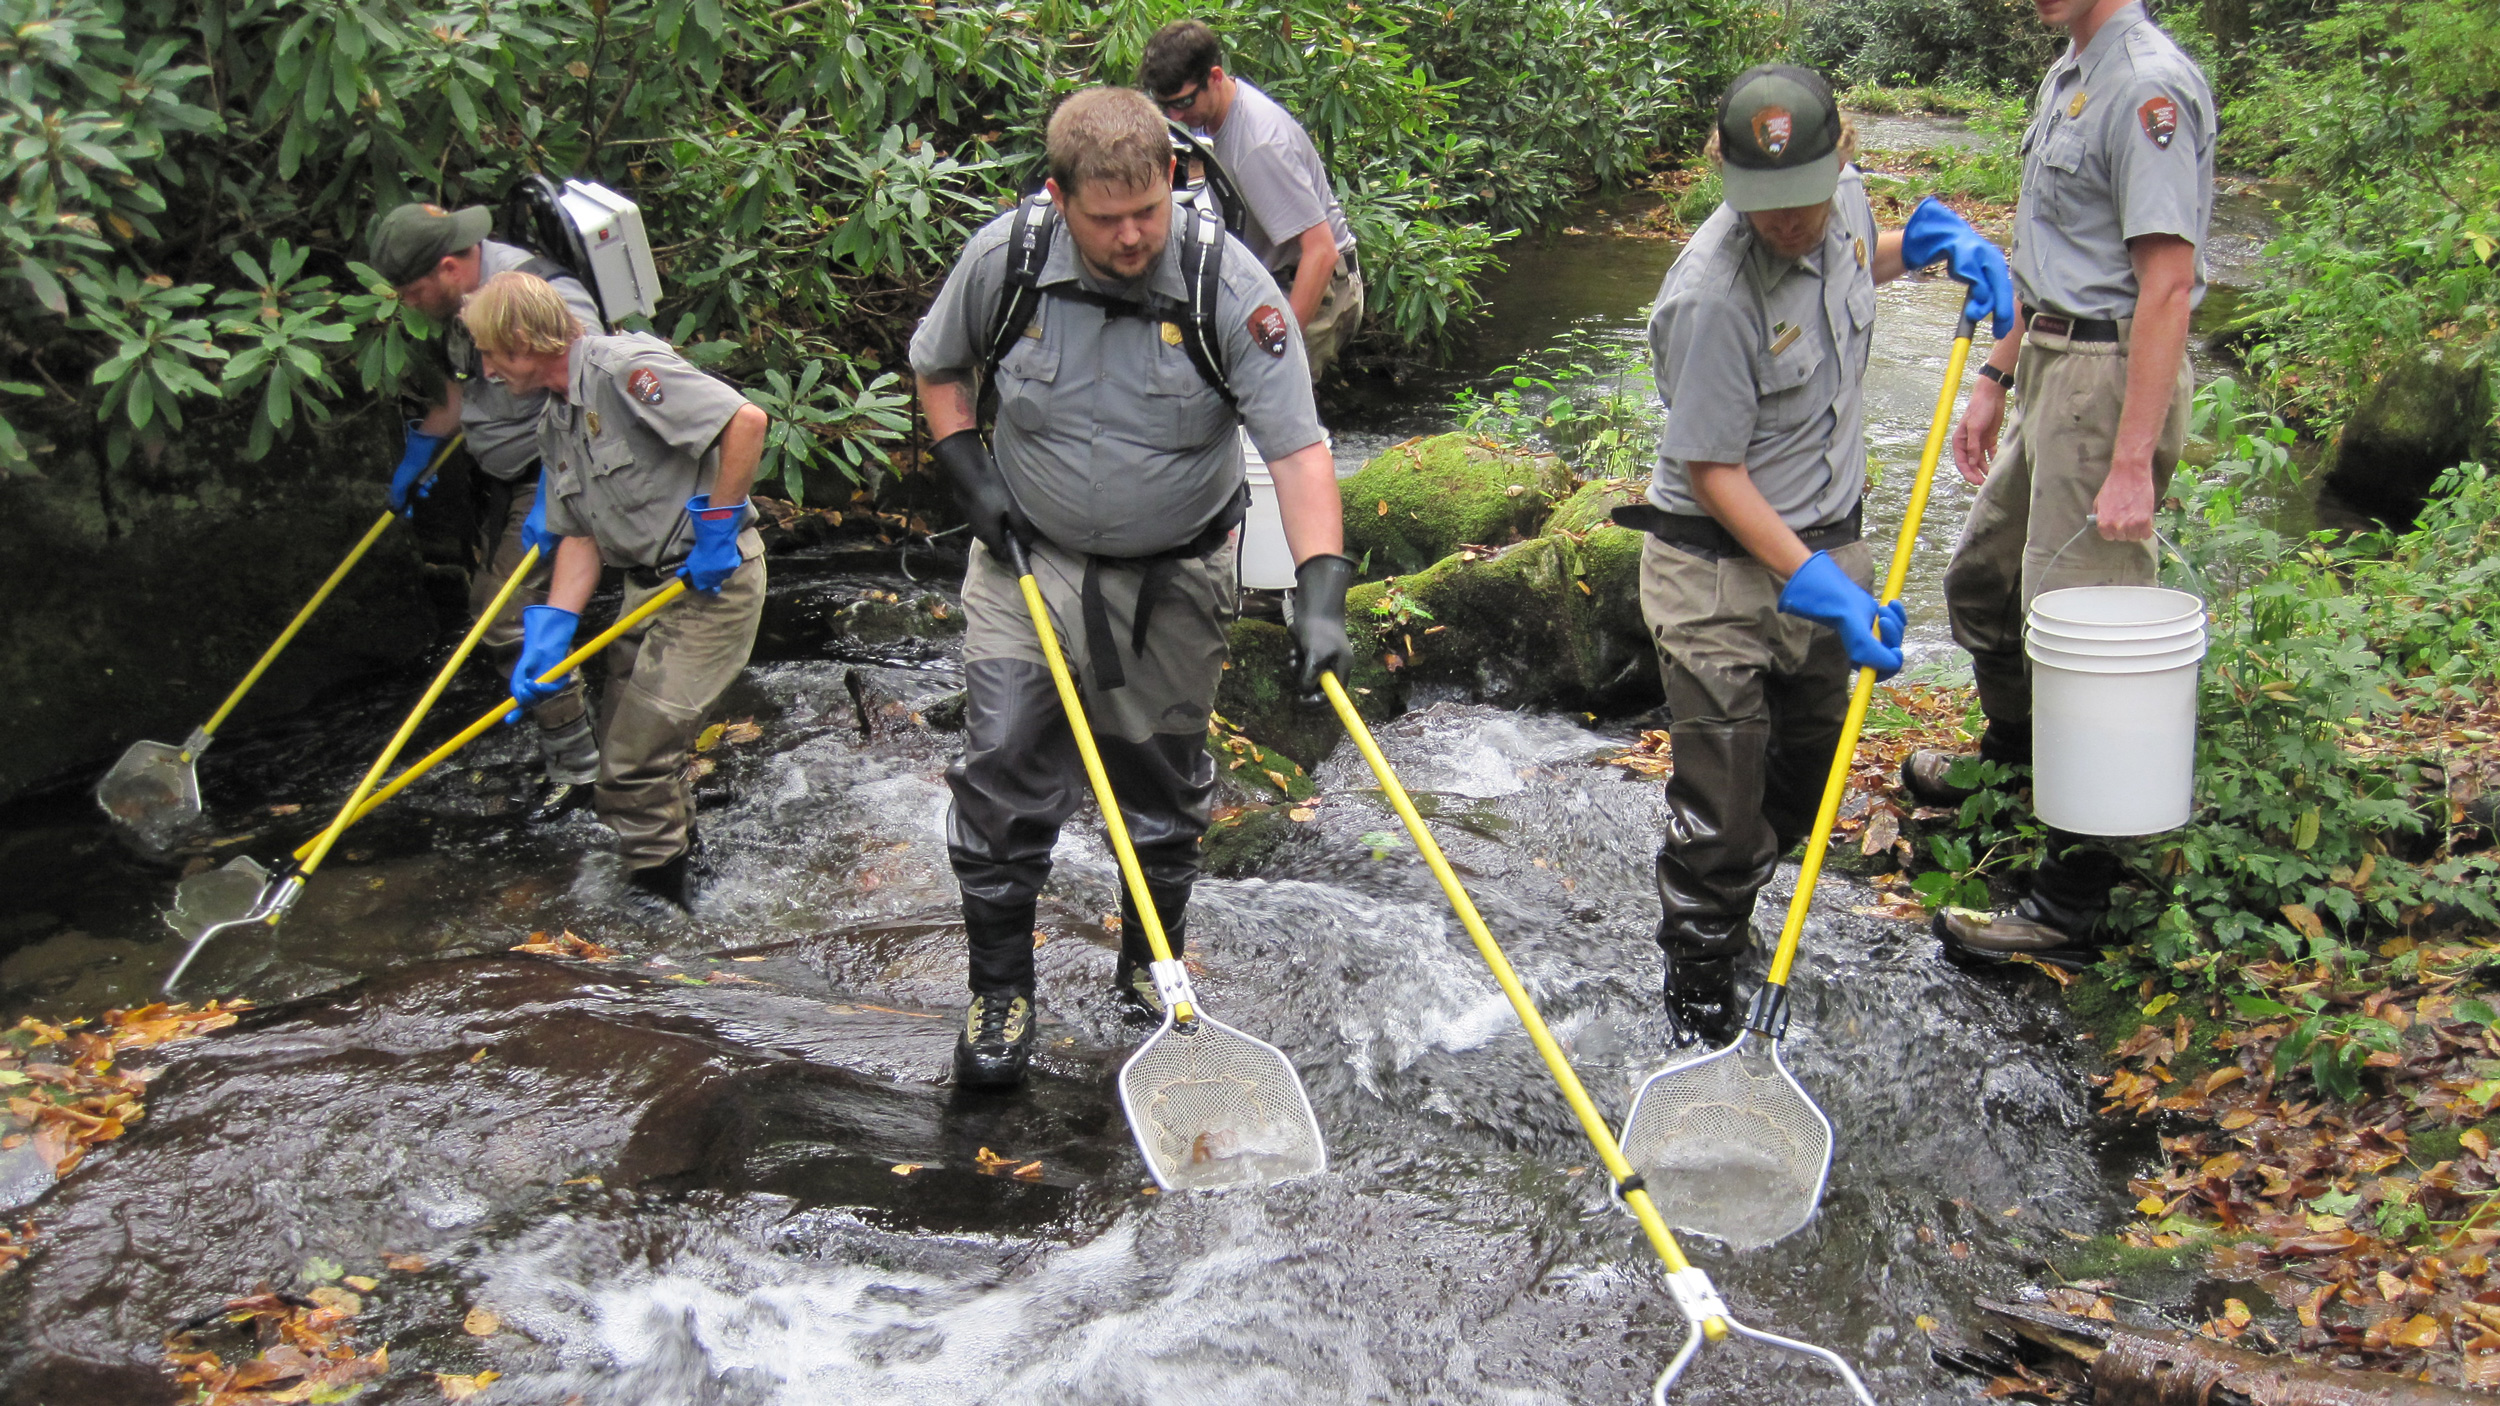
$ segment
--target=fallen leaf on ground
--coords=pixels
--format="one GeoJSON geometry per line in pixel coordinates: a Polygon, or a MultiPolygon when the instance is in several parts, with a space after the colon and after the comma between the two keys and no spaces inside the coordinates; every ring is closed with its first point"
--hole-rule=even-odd
{"type": "Polygon", "coordinates": [[[467,1400],[479,1394],[500,1377],[499,1372],[488,1370],[471,1375],[434,1373],[436,1384],[447,1401],[467,1400]]]}
{"type": "Polygon", "coordinates": [[[594,962],[612,961],[617,955],[613,950],[579,937],[568,930],[552,938],[541,932],[533,932],[528,941],[514,946],[509,950],[528,954],[594,962]]]}
{"type": "Polygon", "coordinates": [[[481,1305],[468,1311],[463,1320],[463,1329],[473,1336],[485,1337],[492,1336],[501,1329],[501,1319],[491,1310],[481,1305]]]}
{"type": "Polygon", "coordinates": [[[381,1258],[386,1269],[396,1272],[412,1273],[424,1271],[428,1266],[428,1261],[421,1256],[412,1254],[386,1253],[381,1258]]]}

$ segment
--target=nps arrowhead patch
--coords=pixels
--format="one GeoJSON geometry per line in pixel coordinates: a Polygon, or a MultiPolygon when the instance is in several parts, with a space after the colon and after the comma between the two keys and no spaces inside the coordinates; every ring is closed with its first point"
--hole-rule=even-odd
{"type": "Polygon", "coordinates": [[[1247,318],[1247,327],[1254,340],[1272,356],[1282,357],[1289,345],[1289,327],[1281,310],[1272,304],[1262,304],[1247,318]]]}
{"type": "Polygon", "coordinates": [[[637,368],[628,378],[626,388],[633,398],[649,405],[661,405],[663,398],[661,380],[651,368],[637,368]]]}
{"type": "Polygon", "coordinates": [[[2143,103],[2138,110],[2139,121],[2146,136],[2160,149],[2166,150],[2176,135],[2179,118],[2178,105],[2167,96],[2156,95],[2143,103]]]}

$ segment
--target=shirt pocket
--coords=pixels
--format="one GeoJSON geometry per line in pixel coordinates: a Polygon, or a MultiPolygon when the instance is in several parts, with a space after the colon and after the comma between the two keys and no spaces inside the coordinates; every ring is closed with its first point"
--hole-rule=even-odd
{"type": "Polygon", "coordinates": [[[1039,337],[1018,337],[1016,344],[1000,362],[997,378],[1001,416],[1027,434],[1038,434],[1048,422],[1053,388],[1059,371],[1060,357],[1058,349],[1039,337]]]}
{"type": "Polygon", "coordinates": [[[2058,124],[2044,135],[2039,146],[2037,160],[2041,183],[2042,212],[2045,217],[2062,223],[2074,218],[2083,207],[2088,137],[2081,124],[2073,121],[2058,124]]]}
{"type": "Polygon", "coordinates": [[[1202,447],[1233,426],[1233,411],[1181,347],[1166,347],[1154,359],[1147,383],[1152,428],[1167,438],[1167,445],[1175,450],[1202,447]]]}
{"type": "Polygon", "coordinates": [[[1809,331],[1802,331],[1786,349],[1775,353],[1766,347],[1755,353],[1755,378],[1757,389],[1756,436],[1793,430],[1830,406],[1815,403],[1814,384],[1826,353],[1820,337],[1809,331]]]}

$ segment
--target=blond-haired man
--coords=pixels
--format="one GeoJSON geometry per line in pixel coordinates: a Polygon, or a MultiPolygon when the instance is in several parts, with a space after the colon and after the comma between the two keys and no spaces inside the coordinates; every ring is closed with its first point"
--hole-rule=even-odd
{"type": "MultiPolygon", "coordinates": [[[[1215,782],[1204,739],[1236,608],[1233,539],[1247,497],[1236,427],[1245,425],[1271,468],[1299,573],[1295,632],[1304,688],[1347,662],[1343,599],[1354,569],[1343,556],[1337,485],[1287,301],[1265,269],[1227,236],[1204,347],[1182,325],[1193,317],[1166,127],[1150,101],[1135,90],[1094,88],[1071,95],[1048,123],[1048,209],[1005,214],[975,235],[916,332],[910,351],[938,462],[976,534],[965,586],[966,754],[950,771],[949,853],[963,894],[972,998],[955,1057],[960,1086],[1009,1088],[1022,1080],[1034,1032],[1032,931],[1057,832],[1087,795],[1072,734],[1007,560],[1009,536],[1024,544],[1069,657],[1165,930],[1178,950],[1215,782]],[[1031,317],[1021,329],[993,327],[1010,294],[1011,233],[1048,240],[1031,317]],[[977,428],[975,376],[989,363],[997,331],[1015,342],[995,364],[999,411],[993,455],[977,428]],[[1207,378],[1219,366],[1230,395],[1207,378]]],[[[1114,983],[1139,1015],[1159,1016],[1139,919],[1123,886],[1123,949],[1114,983]]]]}
{"type": "Polygon", "coordinates": [[[748,525],[747,494],[768,428],[767,414],[648,334],[587,335],[557,291],[532,274],[497,274],[468,299],[461,315],[490,375],[520,393],[548,392],[536,434],[546,482],[541,550],[552,550],[555,565],[547,603],[525,612],[525,639],[512,676],[513,697],[527,705],[565,685],[536,682],[566,655],[604,564],[625,573],[625,612],[680,577],[693,592],[610,647],[595,807],[617,837],[633,886],[682,908],[691,907],[692,797],[684,770],[706,713],[744,667],[757,631],[767,583],[760,536],[748,525]]]}

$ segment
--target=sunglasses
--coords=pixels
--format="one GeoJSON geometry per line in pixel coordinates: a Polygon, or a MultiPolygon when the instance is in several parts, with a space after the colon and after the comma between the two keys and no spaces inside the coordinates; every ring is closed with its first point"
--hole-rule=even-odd
{"type": "Polygon", "coordinates": [[[1206,82],[1202,81],[1182,92],[1157,97],[1156,101],[1160,109],[1169,114],[1177,114],[1189,111],[1206,90],[1206,82]]]}

